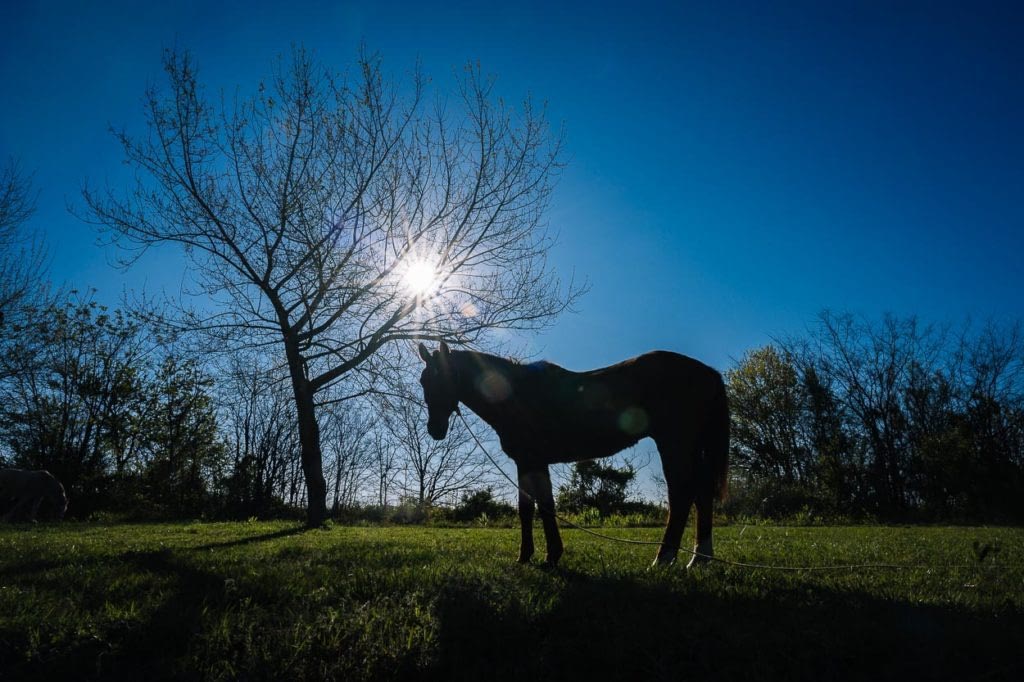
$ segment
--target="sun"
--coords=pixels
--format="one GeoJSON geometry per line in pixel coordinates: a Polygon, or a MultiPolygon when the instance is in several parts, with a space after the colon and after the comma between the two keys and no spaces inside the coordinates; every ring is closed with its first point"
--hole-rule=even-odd
{"type": "Polygon", "coordinates": [[[402,276],[402,282],[408,292],[418,297],[428,296],[438,284],[439,274],[434,264],[422,259],[410,261],[402,276]]]}

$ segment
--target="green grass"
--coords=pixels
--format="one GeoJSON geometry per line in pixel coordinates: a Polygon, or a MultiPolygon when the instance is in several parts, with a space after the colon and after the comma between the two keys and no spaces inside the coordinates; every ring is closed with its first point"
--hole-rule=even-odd
{"type": "MultiPolygon", "coordinates": [[[[810,564],[881,562],[924,564],[929,568],[791,573],[713,565],[698,571],[646,570],[654,549],[607,542],[570,530],[564,531],[567,552],[558,570],[514,564],[518,533],[512,529],[350,528],[305,532],[288,523],[97,525],[0,526],[0,679],[434,679],[453,680],[550,679],[766,679],[905,678],[1018,679],[1024,670],[1024,530],[1007,528],[730,526],[715,531],[720,557],[761,563],[810,564]],[[973,543],[992,548],[980,561],[973,543]]],[[[626,528],[601,531],[625,538],[658,540],[658,528],[626,528]]]]}

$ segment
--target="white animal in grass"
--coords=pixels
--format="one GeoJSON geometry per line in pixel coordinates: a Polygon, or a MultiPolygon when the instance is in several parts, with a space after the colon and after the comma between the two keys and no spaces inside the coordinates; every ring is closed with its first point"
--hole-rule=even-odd
{"type": "Polygon", "coordinates": [[[16,469],[1,469],[0,474],[0,504],[13,500],[14,505],[3,518],[7,521],[14,520],[22,509],[31,503],[30,519],[35,522],[41,502],[48,499],[52,504],[59,520],[63,518],[68,505],[68,498],[62,485],[52,474],[44,470],[35,471],[16,469]]]}

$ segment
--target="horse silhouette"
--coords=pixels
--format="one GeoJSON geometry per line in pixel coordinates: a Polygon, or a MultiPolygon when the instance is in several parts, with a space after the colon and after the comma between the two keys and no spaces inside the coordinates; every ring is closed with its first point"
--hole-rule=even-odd
{"type": "Polygon", "coordinates": [[[4,520],[9,521],[16,520],[19,512],[27,505],[32,503],[29,519],[35,523],[41,502],[48,499],[55,509],[58,520],[63,519],[69,501],[62,485],[52,474],[44,470],[34,471],[8,468],[0,470],[0,502],[13,501],[14,505],[4,516],[4,520]]]}
{"type": "Polygon", "coordinates": [[[544,529],[548,564],[556,564],[564,551],[555,516],[549,464],[608,457],[650,436],[657,444],[668,489],[669,515],[655,564],[669,564],[675,561],[691,506],[696,503],[697,517],[695,552],[687,567],[710,560],[713,555],[712,510],[714,498],[723,498],[727,487],[729,436],[729,412],[722,375],[697,360],[669,351],[653,351],[608,367],[585,372],[573,372],[547,362],[524,364],[480,352],[452,351],[443,341],[434,352],[421,343],[418,351],[425,365],[420,379],[428,412],[428,433],[438,441],[446,436],[451,416],[463,403],[496,431],[504,452],[517,463],[521,529],[520,562],[528,562],[534,553],[532,525],[535,501],[544,529]]]}

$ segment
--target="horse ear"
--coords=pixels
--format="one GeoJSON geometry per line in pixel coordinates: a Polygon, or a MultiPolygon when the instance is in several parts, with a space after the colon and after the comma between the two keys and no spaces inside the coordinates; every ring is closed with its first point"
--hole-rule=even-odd
{"type": "Polygon", "coordinates": [[[440,350],[442,357],[446,357],[450,355],[450,350],[446,342],[442,340],[440,343],[440,350]]]}
{"type": "Polygon", "coordinates": [[[431,356],[430,352],[424,344],[420,343],[418,347],[420,357],[425,363],[429,364],[431,360],[431,356]]]}

